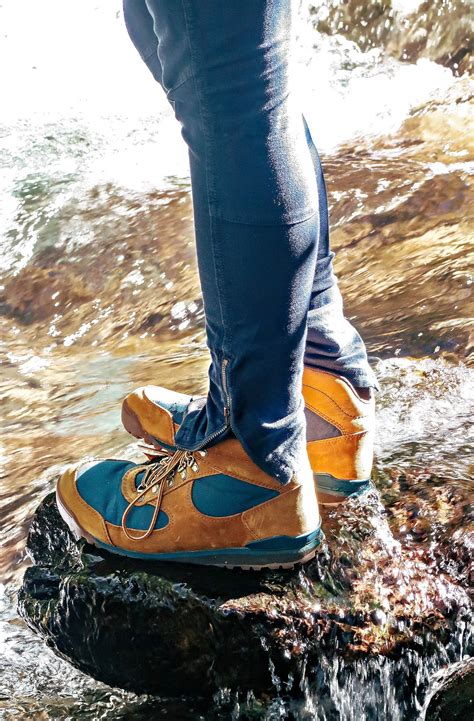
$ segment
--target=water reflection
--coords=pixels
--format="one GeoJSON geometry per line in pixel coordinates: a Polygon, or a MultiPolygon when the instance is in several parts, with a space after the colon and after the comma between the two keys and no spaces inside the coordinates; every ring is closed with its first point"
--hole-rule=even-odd
{"type": "MultiPolygon", "coordinates": [[[[0,560],[3,580],[17,582],[26,564],[24,542],[29,517],[63,465],[88,455],[142,458],[120,426],[119,401],[130,388],[150,382],[188,392],[205,393],[207,361],[203,331],[203,314],[194,248],[191,205],[185,155],[169,116],[94,118],[93,122],[74,112],[65,120],[49,117],[15,121],[1,128],[2,168],[0,327],[1,464],[2,548],[0,560]]],[[[376,482],[389,513],[378,528],[381,555],[406,554],[399,577],[393,563],[381,583],[381,565],[373,564],[359,593],[379,593],[381,613],[388,613],[394,602],[388,592],[406,586],[407,614],[427,598],[421,592],[411,599],[410,589],[431,566],[447,575],[446,585],[433,576],[431,592],[450,603],[466,582],[460,570],[469,556],[467,502],[472,471],[473,311],[472,283],[474,259],[468,210],[472,189],[473,148],[468,125],[470,86],[467,80],[454,81],[449,71],[429,63],[402,67],[375,49],[366,55],[342,37],[310,39],[305,51],[303,32],[301,53],[311,80],[304,88],[314,108],[331,107],[326,119],[312,117],[325,149],[346,141],[324,159],[329,188],[334,247],[338,252],[337,266],[348,314],[354,318],[377,362],[383,390],[378,403],[376,482]],[[426,103],[428,91],[438,88],[434,97],[426,103]]],[[[16,618],[12,585],[2,595],[3,648],[0,711],[5,717],[136,718],[211,718],[209,706],[141,699],[98,685],[53,656],[16,618]]],[[[332,688],[326,719],[337,709],[348,718],[362,718],[363,705],[370,670],[367,665],[350,678],[345,668],[331,668],[332,688]]],[[[269,718],[312,718],[321,705],[314,688],[305,687],[301,702],[276,699],[264,711],[253,697],[243,701],[269,718]]],[[[355,508],[326,518],[328,538],[345,554],[344,529],[353,528],[355,508]]],[[[388,660],[378,675],[382,690],[395,694],[388,660]]],[[[235,698],[223,691],[221,700],[228,718],[237,718],[235,698]]],[[[386,718],[402,718],[394,696],[387,699],[386,718]]],[[[439,661],[426,662],[424,683],[439,661]]]]}

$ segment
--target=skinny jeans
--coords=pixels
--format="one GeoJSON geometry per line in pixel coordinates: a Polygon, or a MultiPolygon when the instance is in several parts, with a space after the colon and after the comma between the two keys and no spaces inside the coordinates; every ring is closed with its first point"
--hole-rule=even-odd
{"type": "Polygon", "coordinates": [[[294,0],[124,0],[124,18],[132,41],[157,82],[161,85],[179,123],[189,156],[198,267],[204,303],[207,344],[210,352],[209,389],[205,403],[191,404],[176,435],[177,447],[193,450],[215,444],[233,433],[251,458],[262,469],[285,484],[306,464],[304,403],[301,392],[303,364],[342,376],[358,387],[377,387],[362,339],[343,314],[342,299],[333,270],[333,254],[330,250],[327,194],[319,156],[291,84],[293,32],[296,4],[294,0]]]}

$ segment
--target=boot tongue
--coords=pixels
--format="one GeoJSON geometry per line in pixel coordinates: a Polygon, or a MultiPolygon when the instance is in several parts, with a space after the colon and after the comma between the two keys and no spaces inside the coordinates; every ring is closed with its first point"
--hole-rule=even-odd
{"type": "MultiPolygon", "coordinates": [[[[154,407],[151,414],[147,413],[146,422],[146,430],[150,435],[164,445],[169,447],[173,447],[175,443],[175,433],[189,409],[189,403],[194,400],[191,396],[173,391],[157,386],[145,386],[142,391],[144,396],[154,407]]],[[[142,404],[139,412],[141,416],[145,417],[146,408],[145,410],[142,404]]]]}

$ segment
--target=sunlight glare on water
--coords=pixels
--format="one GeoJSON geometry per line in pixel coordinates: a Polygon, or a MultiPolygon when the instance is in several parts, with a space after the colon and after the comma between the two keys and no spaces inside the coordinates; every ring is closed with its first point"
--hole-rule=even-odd
{"type": "MultiPolygon", "coordinates": [[[[29,235],[20,239],[15,231],[21,211],[22,186],[28,181],[33,192],[46,188],[53,198],[48,213],[52,214],[96,184],[111,182],[130,191],[166,187],[167,177],[189,176],[187,151],[169,105],[132,46],[125,29],[119,0],[110,0],[105,4],[87,0],[78,4],[68,0],[45,0],[39,4],[20,0],[5,0],[0,8],[0,24],[6,29],[0,48],[0,63],[14,70],[0,75],[0,91],[3,109],[0,130],[0,147],[3,151],[0,216],[1,230],[0,266],[5,270],[23,267],[41,241],[35,227],[44,224],[44,213],[29,225],[29,235]]],[[[423,59],[413,66],[384,58],[378,49],[363,54],[355,44],[339,36],[317,36],[306,13],[301,11],[295,30],[298,36],[293,90],[299,95],[318,148],[328,150],[356,135],[389,132],[397,127],[412,107],[454,81],[449,70],[423,59]]]]}

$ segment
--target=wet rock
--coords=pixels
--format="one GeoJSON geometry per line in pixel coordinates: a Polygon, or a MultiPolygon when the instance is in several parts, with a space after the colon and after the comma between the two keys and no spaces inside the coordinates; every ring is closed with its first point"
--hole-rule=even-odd
{"type": "Polygon", "coordinates": [[[375,609],[371,614],[371,619],[373,623],[379,626],[382,626],[386,624],[387,620],[387,616],[383,611],[379,609],[375,609]]]}
{"type": "Polygon", "coordinates": [[[472,4],[467,0],[428,0],[419,4],[414,12],[404,17],[395,16],[395,27],[387,42],[387,51],[399,59],[413,62],[422,57],[436,62],[453,70],[456,75],[472,74],[474,70],[474,24],[472,18],[472,4]]]}
{"type": "Polygon", "coordinates": [[[310,12],[314,19],[315,26],[319,32],[330,35],[341,34],[359,44],[361,49],[365,50],[385,44],[391,32],[394,22],[390,1],[385,0],[375,0],[371,2],[363,2],[359,0],[346,0],[342,3],[337,0],[330,0],[324,3],[310,3],[310,12]]]}
{"type": "Polygon", "coordinates": [[[336,155],[323,159],[329,194],[333,246],[336,252],[336,266],[346,307],[369,346],[370,352],[383,355],[443,355],[472,362],[472,332],[469,317],[472,313],[472,266],[474,261],[471,241],[473,221],[469,200],[472,190],[472,175],[469,168],[474,156],[474,147],[469,132],[468,118],[472,112],[474,92],[471,79],[465,78],[458,80],[444,95],[413,110],[412,114],[393,135],[378,139],[364,138],[339,149],[336,155]]]}
{"type": "Polygon", "coordinates": [[[364,51],[382,46],[391,55],[401,60],[414,62],[420,58],[427,58],[450,68],[458,75],[473,72],[474,28],[471,3],[467,0],[430,0],[419,2],[412,12],[406,12],[386,0],[373,0],[367,3],[360,0],[330,0],[325,3],[310,4],[310,8],[317,31],[328,34],[341,34],[357,43],[364,51]]]}
{"type": "Polygon", "coordinates": [[[76,278],[72,273],[65,271],[61,273],[52,269],[32,268],[21,271],[18,275],[7,280],[0,296],[0,312],[4,315],[12,318],[16,321],[27,325],[53,318],[57,310],[58,303],[57,298],[61,295],[61,301],[66,307],[77,306],[93,300],[91,294],[83,285],[80,279],[76,278]]]}
{"type": "Polygon", "coordinates": [[[297,690],[304,679],[317,683],[319,689],[329,688],[330,678],[321,670],[331,664],[342,664],[347,675],[364,659],[371,664],[373,676],[383,674],[384,663],[391,662],[394,678],[411,684],[412,693],[416,695],[420,665],[425,655],[459,653],[458,624],[468,616],[468,601],[462,586],[436,578],[421,557],[402,553],[398,542],[391,536],[377,496],[374,491],[363,499],[351,501],[338,513],[331,512],[325,519],[326,539],[313,563],[299,570],[255,573],[130,561],[74,541],[58,513],[53,494],[47,497],[38,509],[30,531],[27,548],[34,565],[27,569],[19,596],[19,611],[29,626],[41,635],[55,652],[98,680],[132,691],[170,696],[209,696],[221,687],[267,693],[284,688],[297,690]],[[442,615],[435,603],[441,589],[449,598],[449,614],[442,615]]]}
{"type": "Polygon", "coordinates": [[[430,700],[426,713],[426,718],[430,721],[464,721],[474,717],[474,659],[469,659],[458,664],[448,672],[440,686],[430,700]]]}

